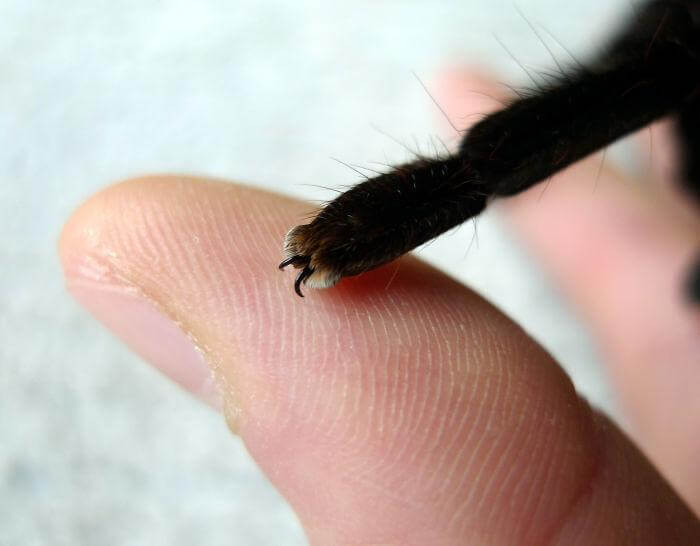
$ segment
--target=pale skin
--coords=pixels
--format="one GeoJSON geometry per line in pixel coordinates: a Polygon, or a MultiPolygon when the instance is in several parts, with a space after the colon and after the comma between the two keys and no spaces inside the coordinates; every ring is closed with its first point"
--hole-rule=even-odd
{"type": "MultiPolygon", "coordinates": [[[[311,209],[307,204],[245,186],[210,180],[163,176],[134,179],[108,188],[87,201],[66,224],[59,245],[68,288],[77,299],[142,355],[195,394],[222,410],[232,430],[241,436],[253,458],[295,509],[312,544],[700,544],[700,314],[678,296],[678,278],[700,244],[700,225],[670,184],[674,162],[672,141],[660,131],[655,138],[654,184],[630,181],[605,166],[598,177],[600,157],[583,161],[551,180],[543,200],[540,186],[502,205],[516,231],[544,263],[596,334],[631,429],[632,440],[580,398],[559,365],[514,323],[472,291],[412,257],[404,258],[396,276],[394,264],[321,291],[308,290],[304,301],[292,293],[292,276],[277,271],[283,234],[311,209]],[[216,379],[215,385],[179,351],[164,355],[148,343],[168,328],[153,331],[121,314],[128,306],[141,317],[157,311],[187,334],[181,348],[194,339],[216,379]]],[[[464,72],[452,72],[437,99],[461,126],[496,105],[481,93],[497,97],[500,87],[464,72]]]]}

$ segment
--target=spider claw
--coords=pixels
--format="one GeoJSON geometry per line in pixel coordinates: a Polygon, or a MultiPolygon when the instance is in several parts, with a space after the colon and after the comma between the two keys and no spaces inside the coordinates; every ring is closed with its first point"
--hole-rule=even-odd
{"type": "Polygon", "coordinates": [[[280,270],[284,270],[287,266],[292,265],[296,266],[299,265],[307,265],[309,262],[309,258],[304,256],[294,255],[286,259],[281,262],[278,267],[280,270]]]}
{"type": "Polygon", "coordinates": [[[306,279],[313,274],[314,270],[307,265],[297,276],[294,284],[294,288],[297,295],[303,298],[304,296],[301,290],[301,284],[303,283],[305,284],[306,279]]]}

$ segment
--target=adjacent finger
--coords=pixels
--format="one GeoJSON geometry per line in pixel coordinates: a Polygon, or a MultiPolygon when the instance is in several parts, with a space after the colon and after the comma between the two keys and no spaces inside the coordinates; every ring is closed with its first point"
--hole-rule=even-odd
{"type": "Polygon", "coordinates": [[[636,150],[640,165],[639,171],[640,183],[652,184],[656,203],[659,208],[670,209],[674,215],[684,216],[684,221],[695,223],[700,231],[700,224],[697,199],[689,193],[685,183],[680,179],[683,175],[683,154],[682,147],[677,130],[677,121],[672,117],[652,124],[635,135],[636,150]]]}
{"type": "MultiPolygon", "coordinates": [[[[652,173],[665,179],[664,183],[653,185],[626,179],[612,169],[604,154],[598,153],[513,199],[503,201],[505,210],[517,232],[540,257],[592,326],[600,342],[622,405],[632,424],[635,438],[700,514],[700,481],[695,479],[700,456],[700,406],[700,314],[684,301],[683,287],[688,270],[700,247],[700,221],[669,180],[677,174],[677,159],[670,124],[667,120],[639,133],[638,142],[651,134],[652,173]]],[[[441,99],[449,114],[459,119],[468,112],[482,109],[464,91],[472,86],[475,77],[468,71],[446,74],[441,99]]],[[[499,85],[476,76],[478,88],[486,95],[499,93],[499,85]]]]}
{"type": "Polygon", "coordinates": [[[595,180],[589,164],[575,166],[551,181],[544,197],[540,197],[542,189],[537,187],[509,203],[509,217],[519,233],[543,260],[587,319],[602,348],[621,403],[631,422],[634,437],[696,510],[700,511],[700,483],[696,480],[700,449],[700,437],[695,432],[700,429],[700,323],[698,311],[686,301],[683,289],[684,279],[700,245],[700,231],[661,206],[648,190],[608,171],[601,173],[595,192],[590,189],[595,180]]]}

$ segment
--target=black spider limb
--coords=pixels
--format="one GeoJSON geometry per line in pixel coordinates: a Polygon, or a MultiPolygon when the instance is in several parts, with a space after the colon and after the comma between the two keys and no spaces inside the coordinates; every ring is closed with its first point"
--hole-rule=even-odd
{"type": "MultiPolygon", "coordinates": [[[[669,113],[677,117],[685,158],[685,185],[700,201],[700,0],[659,0],[647,3],[628,26],[622,29],[605,49],[587,68],[580,64],[564,73],[556,82],[540,83],[537,92],[522,95],[502,110],[486,117],[465,134],[457,154],[444,158],[421,158],[365,180],[329,202],[310,223],[292,229],[285,239],[286,260],[279,265],[301,269],[294,286],[300,296],[302,283],[318,287],[330,286],[343,277],[360,274],[392,260],[481,212],[491,198],[518,194],[573,163],[669,113]]],[[[700,302],[700,261],[687,293],[700,302]]]]}

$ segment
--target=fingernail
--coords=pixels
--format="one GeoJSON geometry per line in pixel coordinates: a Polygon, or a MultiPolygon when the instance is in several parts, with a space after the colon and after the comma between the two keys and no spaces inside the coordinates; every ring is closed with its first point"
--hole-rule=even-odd
{"type": "Polygon", "coordinates": [[[136,353],[188,391],[219,411],[223,405],[211,370],[207,365],[201,352],[187,334],[172,320],[160,312],[153,303],[135,293],[127,287],[110,285],[84,280],[71,280],[67,287],[69,291],[78,302],[136,353]]]}

